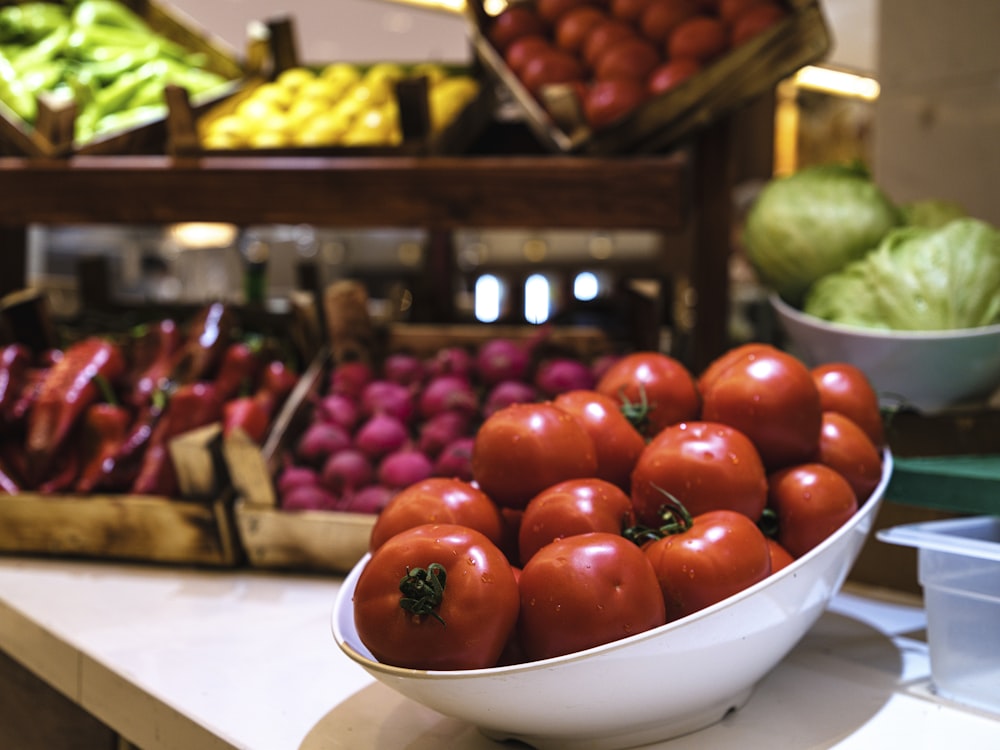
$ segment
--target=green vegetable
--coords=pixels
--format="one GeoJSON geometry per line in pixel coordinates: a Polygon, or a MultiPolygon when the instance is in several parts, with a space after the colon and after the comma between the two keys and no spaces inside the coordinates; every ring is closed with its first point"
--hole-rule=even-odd
{"type": "Polygon", "coordinates": [[[806,295],[803,310],[807,313],[837,323],[869,328],[918,331],[945,330],[976,327],[1000,323],[1000,231],[987,223],[971,218],[955,219],[941,228],[905,227],[892,230],[873,251],[839,271],[817,281],[806,295]]]}
{"type": "Polygon", "coordinates": [[[900,212],[862,167],[830,164],[807,167],[787,177],[772,180],[764,186],[748,213],[743,239],[747,255],[762,282],[775,290],[790,303],[799,304],[805,291],[817,280],[859,258],[876,246],[889,230],[903,223],[900,212]]]}
{"type": "Polygon", "coordinates": [[[912,226],[920,226],[930,228],[939,228],[955,219],[969,217],[964,207],[954,202],[937,199],[927,199],[901,204],[900,209],[905,224],[912,226]]]}
{"type": "Polygon", "coordinates": [[[22,44],[33,44],[68,22],[68,13],[66,7],[60,4],[49,2],[27,2],[3,6],[0,10],[0,43],[16,42],[22,44]]]}

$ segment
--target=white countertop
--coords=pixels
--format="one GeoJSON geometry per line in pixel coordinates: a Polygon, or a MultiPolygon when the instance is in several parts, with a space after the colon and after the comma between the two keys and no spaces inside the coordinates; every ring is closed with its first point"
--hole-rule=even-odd
{"type": "MultiPolygon", "coordinates": [[[[482,737],[475,729],[426,709],[376,682],[337,649],[328,622],[340,579],[237,571],[211,571],[23,558],[0,557],[0,648],[143,750],[200,750],[204,748],[259,750],[325,749],[494,750],[511,747],[482,737]]],[[[800,644],[757,688],[746,707],[708,729],[655,746],[679,750],[835,748],[870,749],[887,747],[989,749],[1000,747],[1000,717],[937,699],[930,688],[923,608],[884,600],[869,590],[848,587],[800,644]]]]}

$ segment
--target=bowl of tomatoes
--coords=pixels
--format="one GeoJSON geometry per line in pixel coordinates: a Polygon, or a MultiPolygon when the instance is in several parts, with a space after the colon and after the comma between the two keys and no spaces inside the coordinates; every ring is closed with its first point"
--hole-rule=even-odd
{"type": "Polygon", "coordinates": [[[490,738],[523,742],[541,750],[616,750],[665,740],[709,726],[750,701],[754,688],[798,643],[838,592],[870,534],[892,472],[892,455],[881,439],[877,399],[868,381],[853,367],[828,365],[813,370],[775,347],[754,344],[731,351],[696,377],[660,354],[625,359],[591,391],[544,403],[510,406],[485,421],[475,436],[473,482],[438,479],[438,486],[407,488],[385,507],[375,525],[372,548],[344,579],[334,602],[331,631],[339,648],[377,680],[426,707],[473,725],[490,738]],[[619,418],[638,416],[639,447],[629,447],[619,418]],[[672,411],[650,417],[651,406],[670,403],[672,411]],[[683,675],[683,690],[670,690],[671,675],[683,675]],[[590,426],[591,448],[579,435],[590,426]]]}

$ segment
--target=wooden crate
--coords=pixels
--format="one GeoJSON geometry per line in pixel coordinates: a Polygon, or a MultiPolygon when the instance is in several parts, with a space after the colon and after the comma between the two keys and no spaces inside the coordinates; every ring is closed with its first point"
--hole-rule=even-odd
{"type": "Polygon", "coordinates": [[[577,103],[569,86],[550,86],[545,93],[546,106],[536,99],[513,73],[499,52],[486,37],[489,18],[485,0],[473,0],[466,4],[469,33],[477,53],[487,69],[509,90],[516,105],[540,143],[555,152],[601,154],[634,153],[655,153],[677,145],[693,134],[755,99],[772,91],[779,82],[806,65],[820,61],[831,48],[831,38],[818,0],[785,0],[790,14],[776,25],[731,51],[673,90],[648,100],[622,121],[600,131],[594,131],[581,120],[577,103]]]}
{"type": "MultiPolygon", "coordinates": [[[[184,91],[172,87],[167,90],[168,114],[168,152],[181,156],[227,155],[232,156],[371,156],[455,154],[465,152],[492,120],[496,104],[493,85],[482,77],[481,67],[475,59],[470,65],[442,64],[448,75],[469,75],[480,83],[478,94],[441,130],[431,130],[429,119],[428,84],[426,78],[414,77],[398,82],[394,89],[403,137],[401,144],[381,146],[290,146],[271,148],[244,148],[210,149],[203,146],[206,132],[214,121],[231,114],[261,86],[277,78],[283,72],[300,66],[316,70],[323,66],[302,61],[298,48],[294,18],[281,15],[262,24],[263,33],[251,36],[248,42],[248,75],[240,89],[200,110],[193,108],[184,91]]],[[[378,62],[357,63],[363,73],[378,62]]],[[[399,63],[404,70],[412,70],[416,64],[399,63]]]]}
{"type": "MultiPolygon", "coordinates": [[[[274,482],[280,469],[283,454],[304,429],[311,414],[310,395],[318,392],[329,376],[331,356],[324,352],[310,367],[301,379],[263,447],[256,446],[237,434],[223,441],[223,452],[236,493],[235,516],[241,543],[250,566],[273,569],[292,569],[339,573],[346,572],[367,552],[370,533],[376,517],[368,514],[329,511],[286,512],[280,509],[274,482]]],[[[376,347],[371,355],[374,365],[388,352],[405,351],[426,357],[447,346],[473,347],[490,339],[503,337],[523,340],[539,334],[539,328],[529,326],[459,325],[420,325],[393,323],[379,331],[376,347]]],[[[589,327],[571,328],[555,328],[547,332],[546,344],[590,360],[611,350],[611,345],[603,331],[589,327]]]]}
{"type": "MultiPolygon", "coordinates": [[[[167,141],[167,108],[160,117],[121,131],[109,133],[82,144],[74,143],[73,135],[78,106],[74,103],[54,103],[40,96],[38,120],[32,127],[0,101],[0,150],[10,155],[37,157],[68,156],[74,154],[137,154],[164,153],[167,141]]],[[[207,69],[219,74],[232,82],[215,95],[197,102],[196,111],[200,112],[244,86],[244,68],[236,53],[220,38],[198,27],[189,17],[172,7],[149,0],[120,0],[148,22],[153,30],[191,51],[205,55],[207,69]]],[[[19,0],[0,0],[0,6],[15,4],[19,0]]]]}

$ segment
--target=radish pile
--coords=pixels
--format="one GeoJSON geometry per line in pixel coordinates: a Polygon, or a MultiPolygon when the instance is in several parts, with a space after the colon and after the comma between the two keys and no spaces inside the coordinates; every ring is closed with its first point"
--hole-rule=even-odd
{"type": "Polygon", "coordinates": [[[545,349],[542,337],[525,341],[499,337],[472,348],[449,345],[428,358],[404,352],[389,354],[378,369],[361,361],[343,362],[332,369],[321,391],[312,397],[311,412],[306,428],[292,444],[275,481],[280,507],[288,511],[321,510],[378,513],[399,490],[428,477],[453,477],[471,481],[471,448],[477,429],[486,417],[507,405],[548,399],[573,389],[591,389],[613,357],[609,355],[587,362],[564,350],[545,349]]]}

